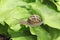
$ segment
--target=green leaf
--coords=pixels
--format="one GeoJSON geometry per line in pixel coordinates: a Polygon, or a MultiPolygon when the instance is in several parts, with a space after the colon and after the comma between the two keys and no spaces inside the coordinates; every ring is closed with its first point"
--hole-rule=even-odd
{"type": "Polygon", "coordinates": [[[60,40],[60,35],[59,37],[55,40],[60,40]]]}
{"type": "Polygon", "coordinates": [[[42,3],[44,1],[42,0],[36,0],[36,3],[42,3]]]}
{"type": "Polygon", "coordinates": [[[19,20],[23,18],[25,19],[29,17],[28,16],[31,14],[28,14],[29,12],[23,8],[17,7],[19,8],[16,8],[9,13],[7,18],[4,20],[10,27],[12,29],[16,31],[18,31],[20,28],[19,20]],[[18,30],[17,28],[18,26],[18,30]],[[21,10],[22,10],[22,11],[21,12],[21,10]]]}
{"type": "Polygon", "coordinates": [[[35,37],[31,36],[25,36],[21,37],[11,38],[13,40],[37,40],[33,38],[35,37]]]}
{"type": "MultiPolygon", "coordinates": [[[[16,0],[8,0],[5,2],[4,0],[5,4],[0,5],[1,6],[0,9],[1,10],[0,13],[0,22],[2,25],[4,20],[8,25],[9,25],[11,29],[14,29],[12,30],[18,31],[20,28],[20,24],[18,27],[19,28],[18,30],[16,29],[17,27],[17,26],[14,25],[18,25],[20,19],[24,18],[25,19],[30,15],[28,11],[26,9],[19,7],[22,6],[26,6],[28,4],[22,1],[16,0]],[[14,28],[14,26],[15,26],[15,27],[14,28]]],[[[2,1],[3,3],[3,0],[2,1]]]]}
{"type": "Polygon", "coordinates": [[[51,8],[50,8],[46,5],[42,4],[38,4],[38,5],[34,3],[30,4],[28,4],[32,6],[32,10],[33,9],[37,12],[39,13],[36,13],[42,15],[42,16],[44,23],[45,24],[49,25],[51,27],[55,28],[60,29],[60,12],[58,12],[55,10],[51,8]]]}
{"type": "Polygon", "coordinates": [[[0,5],[1,3],[0,8],[0,22],[4,21],[8,16],[9,14],[10,16],[10,12],[18,7],[22,6],[26,6],[28,4],[22,1],[16,0],[1,0],[1,1],[0,5]]]}
{"type": "Polygon", "coordinates": [[[30,27],[30,31],[33,35],[37,35],[37,40],[50,40],[50,36],[48,32],[47,34],[47,30],[46,32],[43,28],[40,28],[43,26],[37,26],[35,27],[30,27]]]}
{"type": "Polygon", "coordinates": [[[28,3],[35,2],[35,0],[23,0],[23,1],[28,3]]]}
{"type": "Polygon", "coordinates": [[[21,6],[26,6],[28,4],[24,2],[20,0],[21,1],[17,0],[5,0],[7,1],[1,0],[0,11],[1,9],[0,14],[0,23],[4,25],[4,22],[6,22],[12,30],[17,31],[19,31],[21,27],[20,28],[19,20],[21,19],[25,19],[30,15],[29,12],[24,8],[19,7],[21,6]],[[3,2],[4,2],[4,3],[3,4],[3,2]],[[18,28],[17,29],[17,27],[18,27],[18,28]]]}
{"type": "Polygon", "coordinates": [[[52,2],[57,6],[57,10],[60,11],[60,0],[54,0],[56,1],[53,0],[49,0],[52,2]]]}
{"type": "Polygon", "coordinates": [[[0,34],[4,35],[9,36],[8,33],[8,31],[7,31],[9,27],[9,25],[8,24],[4,22],[4,24],[3,26],[0,22],[0,34]]]}
{"type": "Polygon", "coordinates": [[[10,26],[13,25],[17,25],[15,24],[19,23],[19,19],[25,18],[24,19],[28,18],[29,14],[30,15],[28,11],[27,10],[23,8],[18,7],[16,8],[9,13],[7,19],[6,17],[5,22],[9,24],[10,26]],[[21,10],[22,10],[22,11],[21,12],[21,10]]]}
{"type": "Polygon", "coordinates": [[[22,25],[21,29],[19,31],[15,31],[11,29],[8,29],[8,33],[11,35],[11,39],[14,40],[21,40],[19,39],[24,40],[36,40],[36,36],[30,34],[29,29],[30,28],[26,28],[26,27],[22,25]]]}
{"type": "Polygon", "coordinates": [[[47,25],[43,25],[42,27],[50,34],[51,38],[51,40],[56,40],[60,35],[60,30],[56,29],[57,28],[52,28],[47,25]]]}
{"type": "MultiPolygon", "coordinates": [[[[0,0],[0,24],[1,22],[0,27],[0,34],[8,35],[9,34],[12,40],[60,40],[60,12],[57,12],[56,10],[51,7],[47,6],[49,5],[51,5],[47,3],[49,2],[46,1],[46,2],[48,5],[46,5],[44,2],[43,4],[44,0],[0,0]],[[31,15],[33,14],[36,14],[40,16],[41,16],[43,23],[44,26],[28,27],[27,27],[24,25],[20,25],[19,22],[21,18],[22,20],[26,19],[31,15]],[[45,24],[49,25],[46,27],[50,26],[48,27],[53,27],[51,28],[42,28],[45,27],[45,24]],[[6,21],[6,25],[5,23],[6,21]],[[34,3],[33,4],[33,2],[34,2],[34,3]],[[30,29],[29,30],[29,28],[30,28],[30,29]],[[56,29],[55,30],[55,28],[56,28],[56,29]],[[58,31],[58,29],[59,29],[59,30],[58,31]]],[[[58,7],[56,8],[60,11],[60,0],[56,0],[58,1],[56,3],[55,0],[48,0],[52,2],[51,4],[54,4],[53,3],[58,7]]]]}

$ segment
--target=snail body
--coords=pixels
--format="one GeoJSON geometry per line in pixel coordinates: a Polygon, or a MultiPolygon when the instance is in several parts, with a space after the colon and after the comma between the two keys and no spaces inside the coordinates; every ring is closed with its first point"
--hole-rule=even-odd
{"type": "Polygon", "coordinates": [[[20,24],[33,26],[40,25],[43,23],[41,19],[40,20],[40,16],[33,14],[35,15],[31,15],[27,20],[20,21],[20,24]]]}

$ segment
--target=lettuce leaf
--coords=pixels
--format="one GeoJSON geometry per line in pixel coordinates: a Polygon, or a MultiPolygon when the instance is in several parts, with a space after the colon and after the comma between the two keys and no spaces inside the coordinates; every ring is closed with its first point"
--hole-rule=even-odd
{"type": "Polygon", "coordinates": [[[0,34],[6,35],[12,37],[9,39],[16,40],[59,40],[60,38],[60,12],[57,12],[60,11],[60,0],[45,0],[47,1],[43,0],[0,0],[0,34]],[[40,16],[43,22],[43,24],[39,26],[35,26],[37,27],[33,26],[35,27],[25,25],[21,25],[19,22],[21,18],[22,20],[29,19],[27,18],[31,15],[36,14],[40,16]],[[53,9],[56,8],[57,7],[57,9],[53,9]],[[58,11],[57,10],[58,8],[58,11]]]}

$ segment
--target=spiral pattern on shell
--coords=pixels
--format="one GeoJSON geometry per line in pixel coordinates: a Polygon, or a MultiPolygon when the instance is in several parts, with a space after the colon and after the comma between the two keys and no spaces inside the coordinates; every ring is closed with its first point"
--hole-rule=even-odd
{"type": "Polygon", "coordinates": [[[28,20],[28,23],[33,24],[41,22],[41,20],[39,16],[37,15],[32,15],[28,18],[27,22],[28,20]]]}

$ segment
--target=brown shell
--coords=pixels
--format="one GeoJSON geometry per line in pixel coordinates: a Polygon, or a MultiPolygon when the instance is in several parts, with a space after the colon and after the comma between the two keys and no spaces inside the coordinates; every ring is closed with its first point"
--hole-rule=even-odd
{"type": "Polygon", "coordinates": [[[41,21],[39,16],[37,15],[31,15],[28,19],[27,21],[31,24],[39,23],[41,21]]]}

